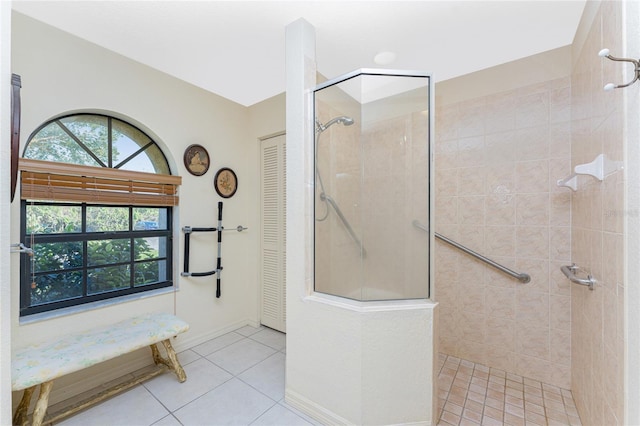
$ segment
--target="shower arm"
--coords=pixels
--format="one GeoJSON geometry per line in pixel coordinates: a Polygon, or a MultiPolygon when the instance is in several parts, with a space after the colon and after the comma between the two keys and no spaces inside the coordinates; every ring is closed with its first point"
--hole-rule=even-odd
{"type": "Polygon", "coordinates": [[[334,210],[346,229],[352,239],[358,246],[361,252],[363,257],[366,257],[366,251],[362,243],[355,233],[353,229],[335,201],[331,197],[327,195],[324,192],[320,194],[320,199],[327,202],[331,205],[334,210]]]}

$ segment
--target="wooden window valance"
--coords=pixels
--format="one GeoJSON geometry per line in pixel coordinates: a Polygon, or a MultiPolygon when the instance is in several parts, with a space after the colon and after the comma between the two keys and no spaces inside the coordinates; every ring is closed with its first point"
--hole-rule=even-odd
{"type": "Polygon", "coordinates": [[[69,202],[80,202],[114,205],[166,206],[177,206],[179,201],[178,192],[178,187],[182,182],[179,176],[130,171],[110,168],[87,166],[21,158],[19,162],[19,169],[21,173],[21,199],[26,200],[39,200],[69,202]]]}

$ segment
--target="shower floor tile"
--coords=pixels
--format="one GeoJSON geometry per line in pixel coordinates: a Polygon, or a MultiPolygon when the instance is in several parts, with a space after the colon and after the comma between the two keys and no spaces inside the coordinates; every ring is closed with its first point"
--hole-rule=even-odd
{"type": "Polygon", "coordinates": [[[517,426],[538,425],[542,426],[553,425],[581,426],[571,391],[475,363],[440,353],[439,358],[438,391],[440,416],[438,426],[510,425],[517,426]]]}

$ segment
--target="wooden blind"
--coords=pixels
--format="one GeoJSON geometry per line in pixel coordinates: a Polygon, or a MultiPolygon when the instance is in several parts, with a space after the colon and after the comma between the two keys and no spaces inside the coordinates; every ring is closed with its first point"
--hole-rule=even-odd
{"type": "Polygon", "coordinates": [[[64,201],[116,205],[175,206],[179,203],[178,187],[181,183],[181,177],[177,176],[130,171],[109,168],[86,166],[21,158],[19,164],[19,169],[21,173],[21,199],[28,200],[64,201]]]}

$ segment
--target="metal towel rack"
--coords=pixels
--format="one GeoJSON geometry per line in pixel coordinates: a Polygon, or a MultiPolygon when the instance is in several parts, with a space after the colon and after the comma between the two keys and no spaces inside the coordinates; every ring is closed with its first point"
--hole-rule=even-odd
{"type": "MultiPolygon", "coordinates": [[[[531,277],[525,273],[518,273],[474,251],[434,231],[434,236],[444,242],[460,250],[485,263],[507,274],[523,283],[528,283],[531,281],[531,277]]],[[[415,219],[412,223],[414,227],[418,228],[426,232],[429,232],[428,228],[415,219]]]]}
{"type": "Polygon", "coordinates": [[[564,274],[571,282],[576,283],[582,285],[588,286],[590,290],[594,290],[594,285],[596,281],[589,273],[586,279],[580,278],[576,275],[576,272],[581,269],[574,263],[570,266],[566,265],[565,266],[561,266],[561,270],[564,274]]]}

